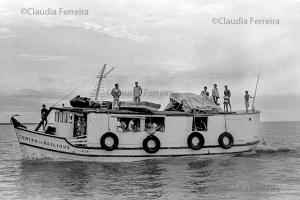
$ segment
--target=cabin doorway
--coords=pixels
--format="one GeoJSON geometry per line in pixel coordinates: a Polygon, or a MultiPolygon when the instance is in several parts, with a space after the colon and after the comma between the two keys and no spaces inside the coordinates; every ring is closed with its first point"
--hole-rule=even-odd
{"type": "Polygon", "coordinates": [[[86,136],[87,122],[87,115],[85,114],[74,114],[74,124],[73,137],[84,137],[86,136]]]}

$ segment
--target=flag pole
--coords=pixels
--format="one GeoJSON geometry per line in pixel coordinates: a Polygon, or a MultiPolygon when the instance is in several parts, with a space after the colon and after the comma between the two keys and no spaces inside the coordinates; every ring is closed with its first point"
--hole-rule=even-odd
{"type": "Polygon", "coordinates": [[[255,111],[255,106],[254,106],[256,95],[258,83],[260,76],[260,74],[258,74],[258,76],[256,84],[255,91],[252,104],[252,111],[255,111]]]}

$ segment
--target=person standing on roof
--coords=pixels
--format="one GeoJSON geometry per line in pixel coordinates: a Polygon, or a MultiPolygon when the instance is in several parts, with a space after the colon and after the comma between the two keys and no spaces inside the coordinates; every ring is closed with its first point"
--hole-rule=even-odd
{"type": "Polygon", "coordinates": [[[114,87],[111,91],[111,95],[113,96],[113,104],[112,109],[116,109],[119,110],[119,99],[121,95],[121,89],[120,91],[119,86],[117,82],[115,85],[115,89],[114,87]]]}
{"type": "Polygon", "coordinates": [[[41,118],[43,122],[42,124],[43,128],[43,130],[45,130],[45,126],[46,128],[48,121],[47,123],[48,109],[47,110],[45,104],[42,105],[41,114],[41,118]]]}
{"type": "Polygon", "coordinates": [[[205,96],[209,97],[209,92],[207,90],[207,86],[205,86],[204,89],[204,91],[201,91],[201,95],[205,95],[205,96]]]}
{"type": "Polygon", "coordinates": [[[138,82],[135,82],[135,85],[133,90],[134,100],[135,101],[140,101],[140,97],[142,94],[142,89],[138,84],[138,82]]]}
{"type": "Polygon", "coordinates": [[[212,94],[213,100],[216,105],[219,105],[218,102],[219,97],[220,99],[218,89],[217,87],[217,84],[214,84],[214,88],[212,90],[212,94]]]}
{"type": "Polygon", "coordinates": [[[248,113],[249,104],[249,100],[250,98],[254,98],[255,97],[251,97],[248,92],[249,91],[245,91],[245,96],[244,97],[245,101],[246,111],[248,113]]]}
{"type": "Polygon", "coordinates": [[[224,111],[227,112],[228,112],[228,106],[230,107],[230,111],[231,113],[231,108],[230,99],[231,95],[230,91],[227,86],[228,85],[223,86],[225,87],[224,94],[224,111]]]}

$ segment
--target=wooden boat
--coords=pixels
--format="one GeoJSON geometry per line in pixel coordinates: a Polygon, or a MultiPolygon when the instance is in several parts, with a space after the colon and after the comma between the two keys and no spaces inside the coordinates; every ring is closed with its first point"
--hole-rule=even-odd
{"type": "Polygon", "coordinates": [[[15,116],[10,119],[15,129],[20,146],[25,159],[48,159],[68,161],[73,160],[105,162],[122,161],[131,161],[156,158],[190,156],[205,156],[229,154],[233,154],[253,151],[260,141],[259,127],[260,121],[260,111],[257,110],[248,112],[240,111],[226,113],[219,109],[215,109],[211,106],[213,112],[206,111],[209,106],[203,104],[209,100],[203,101],[195,95],[178,93],[170,96],[173,98],[185,98],[186,101],[181,100],[183,110],[172,110],[158,111],[160,105],[148,102],[121,102],[119,111],[104,107],[96,108],[58,107],[51,107],[49,113],[54,115],[54,126],[48,126],[46,130],[40,131],[40,125],[43,121],[39,125],[36,129],[30,129],[18,121],[15,116]],[[204,106],[204,110],[198,109],[204,106]]]}

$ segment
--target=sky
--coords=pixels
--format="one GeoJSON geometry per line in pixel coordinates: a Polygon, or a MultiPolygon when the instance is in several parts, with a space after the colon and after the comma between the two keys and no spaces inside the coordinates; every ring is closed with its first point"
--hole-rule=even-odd
{"type": "Polygon", "coordinates": [[[20,114],[23,121],[29,122],[39,120],[41,105],[67,105],[69,100],[76,95],[89,96],[97,81],[96,77],[103,65],[107,63],[107,69],[115,68],[104,81],[101,95],[102,99],[111,99],[109,93],[114,84],[118,82],[123,93],[121,100],[132,100],[131,92],[135,81],[139,82],[145,93],[142,99],[165,105],[168,101],[169,92],[187,92],[199,94],[205,85],[210,92],[215,82],[218,86],[221,94],[227,84],[232,94],[232,106],[234,110],[244,109],[243,91],[247,90],[253,96],[258,73],[260,77],[254,106],[261,111],[261,121],[300,121],[300,50],[300,0],[268,0],[264,1],[256,0],[144,0],[93,0],[89,1],[79,0],[49,0],[45,1],[35,0],[20,1],[14,0],[0,0],[0,122],[8,122],[11,115],[20,114]],[[58,10],[88,10],[88,15],[60,14],[58,10]],[[260,20],[278,20],[279,24],[250,24],[250,18],[260,20]],[[27,13],[33,10],[40,13],[44,10],[57,11],[57,14],[47,15],[27,13]],[[220,20],[232,20],[248,21],[243,24],[222,24],[220,20]],[[220,22],[214,23],[215,18],[220,22]]]}

